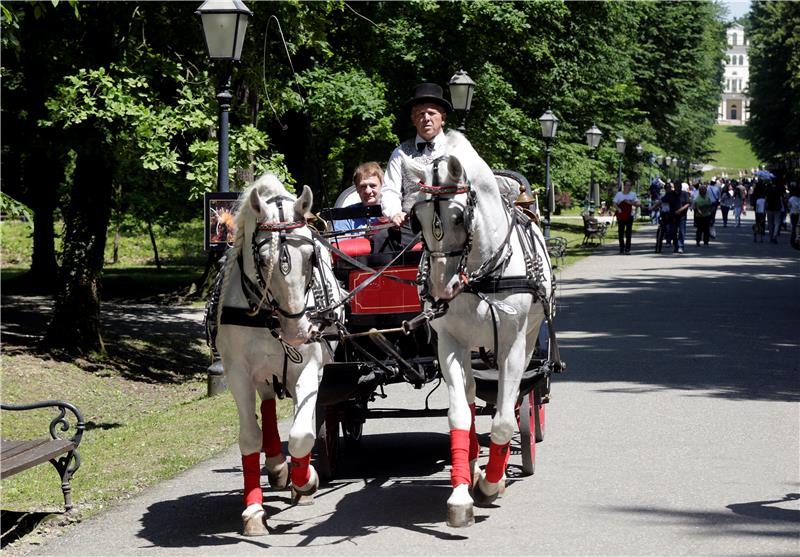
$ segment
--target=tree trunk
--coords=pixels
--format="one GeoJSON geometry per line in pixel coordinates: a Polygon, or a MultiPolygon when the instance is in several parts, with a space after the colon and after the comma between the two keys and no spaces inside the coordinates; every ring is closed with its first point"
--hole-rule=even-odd
{"type": "Polygon", "coordinates": [[[156,241],[153,231],[152,225],[149,220],[147,223],[147,228],[153,250],[156,266],[157,271],[159,272],[162,270],[156,241]]]}
{"type": "Polygon", "coordinates": [[[81,134],[81,146],[78,155],[70,201],[65,217],[65,229],[60,286],[56,297],[53,317],[43,343],[49,348],[84,354],[91,352],[105,353],[100,320],[100,290],[107,231],[110,219],[110,208],[112,193],[112,167],[102,149],[102,134],[93,130],[81,134]]]}
{"type": "MultiPolygon", "coordinates": [[[[26,183],[30,198],[30,206],[34,213],[33,248],[30,274],[31,281],[38,285],[47,286],[50,291],[56,290],[53,278],[57,272],[57,266],[55,254],[54,212],[56,207],[58,186],[64,176],[64,163],[57,156],[53,156],[53,150],[44,149],[37,145],[32,150],[26,162],[26,183]]],[[[39,137],[37,142],[44,140],[39,137]]]]}

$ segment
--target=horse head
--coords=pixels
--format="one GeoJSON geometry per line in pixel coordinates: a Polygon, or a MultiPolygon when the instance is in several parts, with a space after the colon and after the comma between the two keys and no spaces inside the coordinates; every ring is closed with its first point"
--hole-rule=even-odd
{"type": "MultiPolygon", "coordinates": [[[[289,345],[298,346],[308,341],[315,333],[315,327],[308,315],[307,302],[313,278],[316,254],[313,238],[306,224],[305,216],[310,210],[313,203],[313,196],[309,187],[305,185],[299,198],[290,195],[281,185],[281,190],[252,187],[243,208],[250,216],[245,225],[244,241],[252,254],[252,264],[245,267],[245,274],[251,268],[263,293],[261,304],[265,299],[271,305],[280,325],[280,338],[289,345]]],[[[256,182],[256,186],[265,178],[256,182]]]]}
{"type": "Polygon", "coordinates": [[[461,290],[471,243],[473,213],[475,205],[475,193],[471,188],[462,164],[456,155],[448,155],[435,160],[429,165],[423,167],[408,157],[403,161],[406,171],[417,180],[419,189],[411,211],[411,223],[415,232],[421,231],[424,244],[430,258],[429,290],[434,299],[446,301],[455,297],[461,290]]]}

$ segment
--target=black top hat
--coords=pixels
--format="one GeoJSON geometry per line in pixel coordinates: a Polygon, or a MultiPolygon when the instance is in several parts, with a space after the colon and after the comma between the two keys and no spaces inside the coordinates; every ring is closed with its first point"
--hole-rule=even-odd
{"type": "Polygon", "coordinates": [[[408,113],[414,105],[421,103],[430,102],[440,105],[446,113],[450,113],[453,109],[452,105],[443,96],[443,90],[439,85],[432,83],[422,83],[417,85],[414,91],[414,96],[405,103],[404,108],[408,113]]]}

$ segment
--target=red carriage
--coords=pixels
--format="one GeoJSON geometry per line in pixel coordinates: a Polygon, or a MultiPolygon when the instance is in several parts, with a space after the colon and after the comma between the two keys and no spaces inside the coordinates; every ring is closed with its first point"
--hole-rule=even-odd
{"type": "MultiPolygon", "coordinates": [[[[377,225],[350,232],[329,232],[323,235],[329,243],[335,260],[334,272],[351,295],[345,306],[347,332],[342,335],[333,362],[326,365],[320,382],[317,409],[316,467],[323,479],[335,478],[340,451],[359,443],[366,420],[370,418],[410,417],[446,415],[448,409],[421,409],[372,410],[370,405],[386,385],[403,382],[420,389],[442,378],[435,350],[436,334],[428,325],[431,312],[424,312],[418,291],[417,277],[423,252],[421,244],[415,241],[398,252],[375,253],[375,245],[383,243],[390,225],[377,225]]],[[[518,401],[518,419],[522,472],[527,475],[534,473],[536,443],[543,441],[545,426],[545,404],[549,403],[550,381],[553,372],[561,371],[562,363],[549,358],[550,338],[544,328],[538,346],[523,376],[518,401]]],[[[476,409],[480,416],[494,413],[497,394],[497,370],[493,368],[491,351],[482,350],[472,352],[472,366],[478,396],[486,404],[476,409]]],[[[334,220],[380,216],[379,207],[357,208],[346,207],[359,199],[351,187],[340,195],[334,208],[323,210],[320,215],[330,225],[334,220]]],[[[521,193],[531,208],[519,207],[534,218],[537,211],[535,198],[525,177],[513,171],[495,170],[495,177],[509,188],[521,193]]]]}

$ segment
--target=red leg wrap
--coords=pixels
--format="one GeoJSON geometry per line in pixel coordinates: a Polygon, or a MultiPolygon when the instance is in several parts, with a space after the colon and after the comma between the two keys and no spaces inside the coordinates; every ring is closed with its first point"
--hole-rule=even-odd
{"type": "Polygon", "coordinates": [[[460,430],[454,429],[450,431],[451,441],[451,458],[452,462],[451,475],[451,483],[454,488],[462,484],[471,484],[471,476],[469,467],[468,454],[470,443],[470,432],[466,430],[460,430]]]}
{"type": "Polygon", "coordinates": [[[279,455],[282,450],[282,445],[278,429],[277,421],[276,404],[275,399],[268,399],[261,402],[262,430],[262,449],[267,457],[273,457],[279,455]]]}
{"type": "Polygon", "coordinates": [[[480,448],[476,431],[475,421],[476,415],[476,406],[473,402],[470,406],[472,417],[470,432],[469,453],[469,460],[472,461],[477,459],[480,451],[480,448]]]}
{"type": "Polygon", "coordinates": [[[242,464],[244,480],[244,503],[246,507],[253,504],[263,505],[263,501],[262,492],[260,484],[260,452],[247,455],[242,455],[242,464]]]}
{"type": "Polygon", "coordinates": [[[294,485],[298,487],[302,487],[308,484],[311,475],[309,466],[311,455],[310,453],[303,458],[296,458],[292,457],[291,462],[291,480],[294,485]]]}
{"type": "Polygon", "coordinates": [[[498,445],[491,441],[490,448],[489,460],[485,470],[486,480],[492,483],[497,483],[503,476],[510,452],[509,448],[510,442],[503,445],[498,445]]]}

